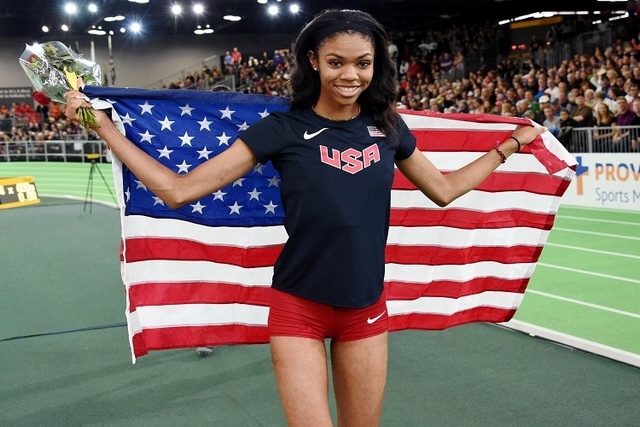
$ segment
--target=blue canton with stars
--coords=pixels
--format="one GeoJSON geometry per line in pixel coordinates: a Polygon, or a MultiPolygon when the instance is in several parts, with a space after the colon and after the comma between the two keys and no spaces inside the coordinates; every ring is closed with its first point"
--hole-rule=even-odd
{"type": "MultiPolygon", "coordinates": [[[[166,167],[180,174],[187,174],[200,164],[227,149],[242,131],[261,118],[275,111],[284,111],[288,109],[288,102],[285,98],[222,92],[212,92],[181,90],[155,90],[85,86],[83,90],[90,98],[100,98],[111,103],[124,125],[127,138],[166,167]]],[[[257,165],[244,177],[230,185],[195,202],[174,210],[169,208],[142,184],[130,170],[123,165],[123,185],[126,208],[125,215],[144,215],[161,218],[174,218],[211,226],[255,226],[280,224],[284,221],[280,195],[280,178],[270,163],[257,165]]]]}

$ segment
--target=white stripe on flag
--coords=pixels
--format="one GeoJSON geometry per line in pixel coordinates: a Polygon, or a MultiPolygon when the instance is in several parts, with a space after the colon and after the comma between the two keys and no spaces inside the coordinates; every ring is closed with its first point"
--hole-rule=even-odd
{"type": "Polygon", "coordinates": [[[422,297],[415,300],[388,300],[387,305],[389,316],[393,316],[413,313],[449,315],[477,307],[492,307],[506,309],[516,309],[522,300],[523,295],[514,293],[504,292],[486,291],[480,294],[476,294],[457,298],[427,297],[422,297]]]}

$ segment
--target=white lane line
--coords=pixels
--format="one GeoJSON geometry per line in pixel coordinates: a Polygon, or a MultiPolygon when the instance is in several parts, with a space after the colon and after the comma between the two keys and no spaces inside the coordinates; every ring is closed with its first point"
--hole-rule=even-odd
{"type": "Polygon", "coordinates": [[[625,236],[617,234],[613,234],[594,232],[587,231],[581,230],[558,227],[553,227],[553,230],[557,230],[576,233],[592,235],[605,237],[625,239],[632,240],[640,241],[640,237],[625,236]]]}
{"type": "Polygon", "coordinates": [[[544,338],[561,344],[566,345],[621,362],[640,368],[640,355],[606,345],[598,343],[539,326],[513,319],[507,323],[491,324],[500,327],[504,327],[529,334],[531,336],[544,338]]]}
{"type": "Polygon", "coordinates": [[[582,217],[570,216],[560,215],[556,215],[556,218],[579,220],[591,222],[601,222],[611,224],[627,225],[634,226],[640,226],[640,222],[621,221],[617,221],[604,219],[599,219],[582,217]]]}
{"type": "Polygon", "coordinates": [[[538,265],[541,266],[563,270],[568,271],[589,275],[595,276],[622,281],[630,282],[631,283],[640,284],[640,280],[634,279],[618,276],[610,275],[599,273],[578,269],[566,267],[550,264],[538,262],[538,265]]]}
{"type": "Polygon", "coordinates": [[[635,255],[606,251],[599,250],[580,247],[551,243],[547,242],[544,246],[550,246],[563,248],[572,250],[576,250],[595,253],[614,256],[625,257],[635,259],[640,259],[640,255],[635,255]]]}
{"type": "Polygon", "coordinates": [[[610,312],[626,316],[640,319],[640,314],[619,310],[608,307],[577,300],[543,292],[537,291],[530,289],[526,289],[525,293],[530,293],[563,301],[585,306],[596,309],[610,312]]]}

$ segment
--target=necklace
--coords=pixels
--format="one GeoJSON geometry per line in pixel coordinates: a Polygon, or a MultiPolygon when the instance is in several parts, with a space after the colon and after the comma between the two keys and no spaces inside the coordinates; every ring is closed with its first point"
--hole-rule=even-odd
{"type": "Polygon", "coordinates": [[[356,113],[351,117],[347,119],[333,119],[321,114],[316,111],[314,106],[311,106],[312,111],[317,115],[328,120],[336,122],[340,122],[349,121],[355,119],[360,114],[361,110],[360,104],[359,106],[358,104],[358,109],[356,113]]]}

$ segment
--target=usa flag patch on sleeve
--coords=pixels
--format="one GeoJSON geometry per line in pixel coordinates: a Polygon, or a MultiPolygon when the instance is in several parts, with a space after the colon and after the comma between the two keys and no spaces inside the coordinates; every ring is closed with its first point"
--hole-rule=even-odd
{"type": "Polygon", "coordinates": [[[384,137],[385,135],[383,132],[376,127],[374,126],[367,126],[367,127],[370,137],[384,137]]]}

